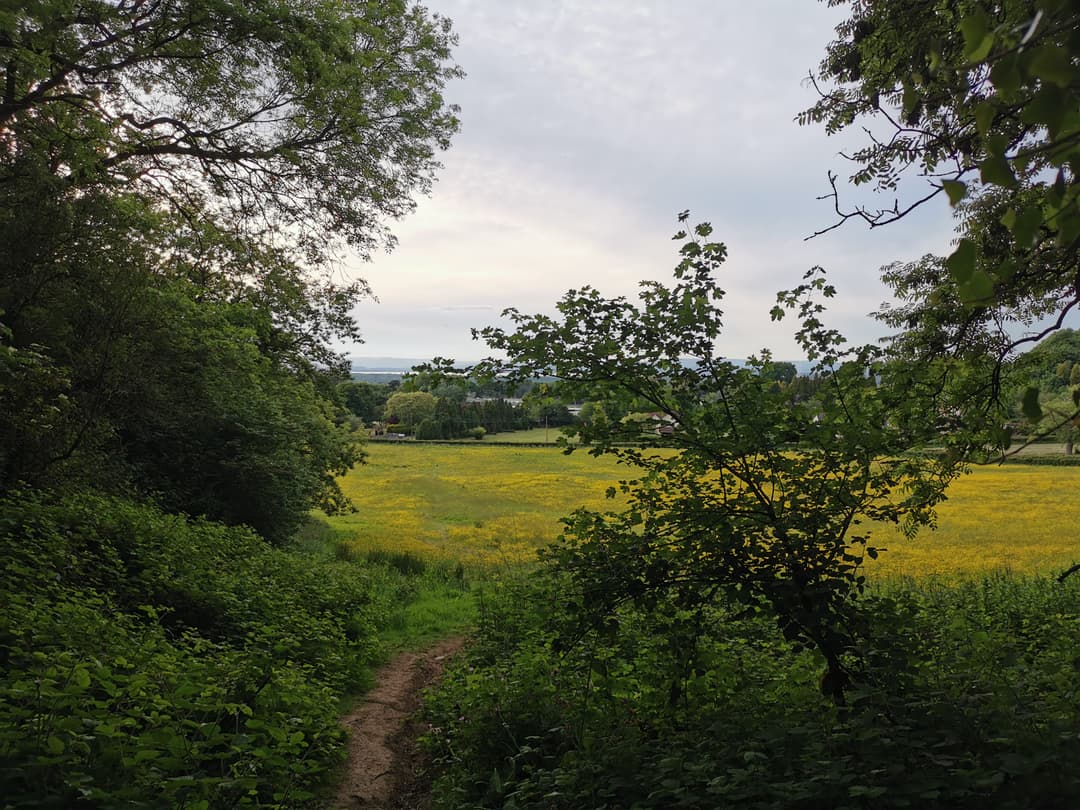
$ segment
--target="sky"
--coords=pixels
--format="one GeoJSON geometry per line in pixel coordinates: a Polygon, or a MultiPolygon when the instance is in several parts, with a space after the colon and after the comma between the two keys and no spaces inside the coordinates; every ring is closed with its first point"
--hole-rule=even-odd
{"type": "MultiPolygon", "coordinates": [[[[821,201],[830,169],[845,180],[854,169],[839,153],[856,148],[865,136],[857,132],[828,137],[821,126],[799,127],[793,119],[817,98],[804,79],[817,68],[845,9],[807,0],[426,0],[430,10],[451,19],[460,41],[454,57],[468,75],[446,87],[447,99],[461,106],[462,129],[446,154],[431,196],[419,198],[416,212],[391,226],[399,242],[394,252],[346,262],[347,272],[368,281],[379,301],[364,301],[355,312],[366,342],[345,349],[356,358],[385,357],[478,359],[489,354],[469,329],[500,323],[500,311],[511,306],[527,313],[550,312],[566,290],[590,284],[607,296],[635,296],[639,279],[668,280],[677,258],[677,213],[689,208],[692,222],[709,221],[730,255],[721,273],[725,330],[717,345],[721,355],[740,359],[768,347],[777,359],[800,360],[792,318],[773,325],[767,316],[778,291],[798,285],[806,269],[821,264],[838,290],[826,320],[856,343],[874,340],[884,332],[869,316],[889,295],[878,276],[881,265],[949,252],[954,228],[946,202],[936,200],[900,222],[873,231],[854,221],[807,242],[804,237],[836,221],[831,201],[821,201]]],[[[841,184],[843,204],[893,202],[841,184]]],[[[923,180],[911,176],[905,197],[924,193],[923,180]]]]}

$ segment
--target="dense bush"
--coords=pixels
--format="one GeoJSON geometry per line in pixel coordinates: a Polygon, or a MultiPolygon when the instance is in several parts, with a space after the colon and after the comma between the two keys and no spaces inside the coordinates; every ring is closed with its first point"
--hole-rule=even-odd
{"type": "Polygon", "coordinates": [[[442,807],[647,808],[1072,807],[1080,784],[1080,657],[1080,588],[1076,583],[1002,577],[959,585],[894,586],[866,597],[873,649],[865,651],[861,679],[849,692],[848,706],[836,707],[820,693],[823,659],[788,643],[768,621],[736,617],[718,608],[694,612],[663,602],[650,614],[628,609],[613,615],[607,626],[578,636],[562,615],[562,586],[553,579],[489,600],[477,644],[427,703],[432,730],[428,741],[444,771],[437,787],[442,807]]]}
{"type": "Polygon", "coordinates": [[[344,691],[358,687],[376,654],[375,627],[390,613],[381,571],[271,548],[250,530],[185,519],[124,500],[85,495],[62,498],[15,494],[0,505],[0,697],[0,790],[5,807],[68,807],[82,800],[100,806],[151,807],[291,806],[311,798],[341,756],[342,733],[337,722],[338,701],[344,691]]]}
{"type": "Polygon", "coordinates": [[[1044,466],[1069,466],[1080,465],[1080,455],[1068,455],[1061,453],[1051,455],[1018,455],[1008,458],[1006,463],[1013,464],[1044,466]]]}

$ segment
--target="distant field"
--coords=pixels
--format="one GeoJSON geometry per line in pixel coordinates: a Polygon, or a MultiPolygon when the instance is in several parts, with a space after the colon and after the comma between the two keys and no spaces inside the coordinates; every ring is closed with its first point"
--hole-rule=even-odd
{"type": "MultiPolygon", "coordinates": [[[[610,458],[597,459],[580,452],[567,457],[557,449],[542,447],[498,447],[475,441],[474,445],[371,444],[369,463],[352,471],[341,483],[360,511],[330,519],[331,524],[359,552],[378,549],[408,551],[430,559],[459,560],[466,564],[514,564],[532,559],[536,549],[550,543],[560,532],[559,518],[579,506],[605,509],[613,504],[603,496],[607,487],[633,473],[610,458]]],[[[939,512],[939,528],[909,541],[889,527],[881,527],[872,541],[889,550],[868,568],[869,573],[891,575],[946,575],[998,569],[1048,572],[1080,561],[1080,467],[1015,466],[978,468],[955,483],[939,512]]]]}
{"type": "Polygon", "coordinates": [[[556,443],[562,435],[560,429],[555,427],[547,428],[540,427],[527,430],[501,432],[486,435],[480,440],[469,438],[458,439],[453,441],[463,443],[508,443],[519,444],[556,443]]]}
{"type": "Polygon", "coordinates": [[[342,481],[342,488],[359,509],[358,513],[330,518],[330,522],[342,535],[350,537],[357,551],[383,549],[407,551],[430,558],[489,564],[514,564],[533,559],[536,549],[551,542],[560,532],[559,518],[581,504],[603,509],[605,489],[620,477],[620,468],[611,458],[596,459],[580,453],[567,458],[557,447],[497,447],[478,442],[462,445],[372,443],[368,446],[370,462],[352,471],[342,481]]]}

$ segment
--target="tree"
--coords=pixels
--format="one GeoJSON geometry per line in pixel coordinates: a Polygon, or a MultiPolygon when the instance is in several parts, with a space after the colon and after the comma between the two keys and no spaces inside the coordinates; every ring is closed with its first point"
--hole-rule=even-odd
{"type": "Polygon", "coordinates": [[[821,95],[817,103],[799,116],[800,123],[823,123],[830,134],[859,123],[870,134],[868,143],[849,157],[857,164],[851,180],[890,194],[899,189],[904,175],[916,171],[929,183],[910,200],[887,207],[842,210],[835,176],[830,176],[839,223],[855,217],[875,227],[891,223],[937,195],[946,194],[956,211],[961,239],[938,273],[930,279],[920,266],[896,281],[924,303],[911,313],[936,320],[939,334],[926,351],[964,352],[973,327],[996,332],[1002,359],[1019,344],[1045,336],[1050,330],[1017,338],[1015,332],[1028,328],[1033,319],[1050,316],[1055,329],[1080,301],[1080,204],[1076,179],[1080,153],[1080,37],[1080,10],[1067,0],[1010,0],[992,4],[979,0],[919,1],[906,3],[851,3],[851,16],[837,27],[838,39],[829,46],[815,83],[821,95]]]}
{"type": "Polygon", "coordinates": [[[386,403],[393,390],[388,385],[358,381],[348,381],[339,384],[338,390],[342,397],[347,408],[354,414],[368,423],[381,420],[384,412],[386,403]]]}
{"type": "Polygon", "coordinates": [[[603,627],[620,604],[631,601],[650,607],[666,599],[685,611],[720,599],[773,613],[788,637],[818,649],[827,663],[826,691],[839,703],[859,666],[854,650],[860,635],[856,595],[863,589],[862,562],[879,554],[877,523],[898,523],[908,535],[933,520],[933,508],[957,471],[949,456],[934,459],[905,452],[936,434],[925,415],[934,403],[918,384],[915,368],[878,364],[884,356],[877,346],[845,347],[842,337],[822,324],[820,297],[834,294],[818,268],[810,271],[804,284],[780,295],[774,319],[793,309],[802,319],[799,342],[817,364],[818,396],[813,406],[797,402],[772,381],[768,359],[752,359],[744,369],[715,356],[715,343],[722,330],[721,291],[714,278],[727,253],[724,245],[706,241],[712,230],[705,223],[675,236],[684,241],[672,286],[642,281],[637,304],[624,298],[607,299],[590,287],[569,291],[557,305],[559,317],[506,312],[514,331],[490,326],[479,334],[507,359],[485,361],[484,372],[516,378],[553,377],[552,394],[570,400],[588,399],[600,407],[634,398],[670,420],[672,435],[663,437],[622,421],[594,420],[579,427],[582,444],[593,454],[614,454],[637,476],[620,483],[627,507],[602,513],[581,509],[566,521],[566,543],[551,550],[551,556],[578,586],[572,602],[584,621],[603,627]],[[787,440],[799,436],[802,450],[789,453],[787,440]],[[673,444],[677,453],[654,451],[673,444]]]}
{"type": "Polygon", "coordinates": [[[327,241],[339,236],[363,252],[391,240],[382,223],[413,208],[412,194],[429,189],[437,164],[434,155],[457,129],[456,109],[443,102],[442,87],[461,70],[447,63],[454,39],[447,21],[406,0],[344,5],[328,1],[217,3],[195,0],[42,2],[7,6],[0,14],[0,62],[4,87],[0,113],[0,160],[5,174],[23,176],[45,170],[67,190],[102,183],[143,191],[193,214],[209,206],[228,227],[265,240],[275,227],[287,243],[301,242],[307,253],[325,258],[327,241]]]}
{"type": "MultiPolygon", "coordinates": [[[[851,3],[851,17],[839,25],[815,83],[821,99],[798,117],[801,123],[823,123],[830,134],[860,123],[870,140],[850,157],[857,167],[850,180],[892,194],[906,173],[919,172],[930,184],[902,205],[898,198],[891,207],[842,209],[834,175],[829,176],[838,221],[826,231],[856,217],[874,228],[897,220],[935,196],[946,194],[955,211],[960,238],[951,256],[888,266],[883,276],[903,305],[878,315],[898,330],[891,351],[905,362],[925,363],[938,369],[941,388],[959,395],[946,409],[960,415],[955,428],[972,436],[965,444],[980,455],[987,440],[1003,453],[1011,446],[1009,429],[985,430],[990,421],[1006,422],[1011,403],[1008,360],[1023,343],[1037,342],[1062,326],[1068,313],[1080,303],[1080,204],[1076,179],[1080,156],[1080,37],[1080,10],[1066,0],[1013,0],[992,4],[976,0],[922,1],[911,3],[851,3]],[[1039,319],[1051,319],[1048,327],[1030,328],[1039,319]]],[[[1022,397],[1024,415],[1034,426],[1042,419],[1038,388],[1030,387],[1022,397]]],[[[1073,411],[1080,416],[1080,398],[1073,411]]]]}
{"type": "Polygon", "coordinates": [[[430,188],[438,152],[457,128],[456,111],[441,98],[443,85],[461,72],[448,61],[453,38],[448,22],[412,3],[252,2],[44,0],[0,8],[0,402],[0,487],[86,486],[142,492],[175,509],[255,526],[268,537],[281,540],[312,507],[343,505],[334,477],[360,457],[354,438],[337,425],[334,386],[347,367],[337,347],[360,338],[351,311],[366,284],[339,282],[331,261],[346,241],[362,254],[393,242],[385,223],[411,210],[414,195],[430,188]]]}
{"type": "Polygon", "coordinates": [[[437,398],[428,392],[420,391],[409,392],[401,391],[390,396],[385,407],[385,415],[388,422],[399,423],[409,427],[414,427],[425,420],[434,419],[438,402],[437,398]]]}
{"type": "Polygon", "coordinates": [[[798,373],[796,367],[793,363],[785,361],[771,361],[765,372],[766,376],[775,381],[788,385],[794,380],[798,373]]]}

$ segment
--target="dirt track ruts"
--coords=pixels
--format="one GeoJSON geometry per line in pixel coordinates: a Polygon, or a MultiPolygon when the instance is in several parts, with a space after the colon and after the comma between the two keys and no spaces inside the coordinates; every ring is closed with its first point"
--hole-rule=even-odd
{"type": "Polygon", "coordinates": [[[409,721],[419,707],[422,690],[440,677],[447,658],[462,647],[465,639],[454,636],[422,651],[401,653],[376,672],[374,687],[341,722],[349,732],[348,756],[342,781],[332,807],[336,810],[415,810],[426,806],[426,789],[418,781],[418,770],[421,760],[415,741],[417,730],[409,721]]]}

